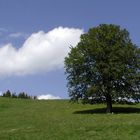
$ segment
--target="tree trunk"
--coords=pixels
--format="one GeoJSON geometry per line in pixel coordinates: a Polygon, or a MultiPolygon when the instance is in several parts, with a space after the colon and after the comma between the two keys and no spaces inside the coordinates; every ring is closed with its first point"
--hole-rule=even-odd
{"type": "Polygon", "coordinates": [[[106,100],[107,106],[106,111],[107,113],[111,113],[112,111],[112,99],[110,94],[107,94],[106,96],[106,100]]]}

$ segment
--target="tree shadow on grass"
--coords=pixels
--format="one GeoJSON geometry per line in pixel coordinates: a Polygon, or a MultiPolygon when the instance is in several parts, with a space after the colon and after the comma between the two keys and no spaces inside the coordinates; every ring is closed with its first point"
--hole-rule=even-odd
{"type": "MultiPolygon", "coordinates": [[[[140,108],[130,107],[113,107],[113,108],[112,112],[116,114],[123,114],[136,113],[140,113],[140,108]]],[[[106,112],[106,108],[97,108],[97,109],[83,110],[76,111],[72,114],[105,114],[106,112]]]]}

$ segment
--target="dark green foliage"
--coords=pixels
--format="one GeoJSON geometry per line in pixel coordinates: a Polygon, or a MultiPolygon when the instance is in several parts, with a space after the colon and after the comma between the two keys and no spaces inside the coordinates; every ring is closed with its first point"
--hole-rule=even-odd
{"type": "Polygon", "coordinates": [[[29,99],[30,99],[30,95],[29,97],[26,93],[22,92],[20,94],[19,92],[18,98],[29,99]]]}
{"type": "Polygon", "coordinates": [[[107,112],[111,112],[112,106],[112,100],[116,102],[118,98],[125,99],[123,98],[132,99],[139,101],[140,97],[140,67],[140,50],[137,46],[132,43],[127,30],[125,29],[121,29],[120,26],[102,24],[97,27],[89,29],[88,33],[86,33],[81,36],[81,40],[76,47],[71,47],[71,51],[65,59],[65,66],[67,77],[68,83],[68,87],[69,95],[73,101],[78,101],[78,99],[82,99],[83,103],[92,103],[100,101],[104,102],[105,100],[107,103],[107,112]]]}
{"type": "MultiPolygon", "coordinates": [[[[31,99],[32,97],[27,94],[28,93],[22,92],[17,95],[16,93],[11,93],[9,89],[7,92],[3,93],[2,97],[6,97],[15,98],[20,98],[27,99],[31,99]]],[[[35,99],[35,98],[34,97],[34,99],[35,99]]]]}
{"type": "Polygon", "coordinates": [[[4,92],[2,96],[5,97],[11,97],[11,93],[8,89],[5,93],[4,92]]]}
{"type": "Polygon", "coordinates": [[[17,97],[16,93],[12,93],[12,97],[11,95],[12,98],[17,98],[17,97]]]}
{"type": "Polygon", "coordinates": [[[33,96],[33,99],[36,100],[37,98],[37,96],[33,96]]]}

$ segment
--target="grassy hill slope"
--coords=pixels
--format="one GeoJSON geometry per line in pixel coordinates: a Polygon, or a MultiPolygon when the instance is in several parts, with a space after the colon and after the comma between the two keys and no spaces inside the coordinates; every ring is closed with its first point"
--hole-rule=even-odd
{"type": "Polygon", "coordinates": [[[0,98],[0,140],[110,140],[140,140],[140,104],[134,105],[114,105],[114,114],[107,114],[103,113],[105,105],[90,105],[72,104],[65,100],[44,101],[24,100],[16,99],[0,98]]]}

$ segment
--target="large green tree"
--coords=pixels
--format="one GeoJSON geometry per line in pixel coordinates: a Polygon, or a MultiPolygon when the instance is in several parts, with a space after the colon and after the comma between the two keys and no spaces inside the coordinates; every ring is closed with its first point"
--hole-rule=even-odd
{"type": "Polygon", "coordinates": [[[122,29],[120,26],[109,24],[110,25],[104,24],[99,25],[99,26],[89,29],[89,31],[81,36],[81,39],[77,46],[72,46],[69,54],[65,59],[65,66],[67,77],[68,83],[68,87],[69,95],[73,101],[78,101],[79,99],[86,103],[97,101],[105,101],[107,105],[107,112],[112,112],[112,101],[116,101],[119,99],[134,99],[135,101],[139,101],[140,97],[140,50],[137,46],[133,44],[126,29],[122,29]]]}

